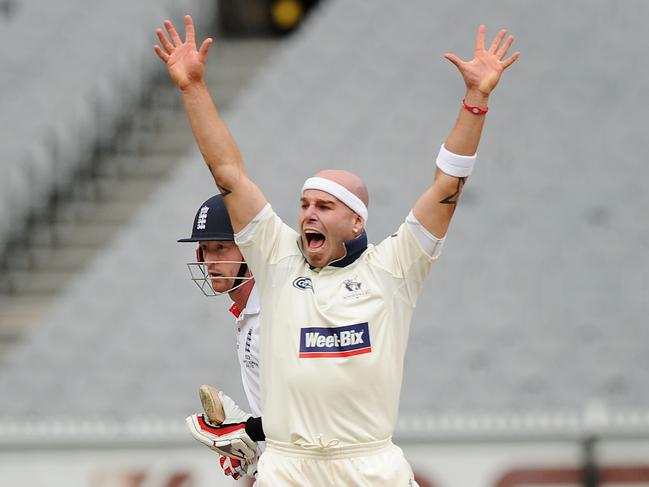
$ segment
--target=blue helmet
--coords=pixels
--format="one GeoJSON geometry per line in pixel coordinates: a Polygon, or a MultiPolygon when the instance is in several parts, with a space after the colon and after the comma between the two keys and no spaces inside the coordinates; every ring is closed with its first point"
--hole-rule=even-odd
{"type": "Polygon", "coordinates": [[[196,213],[190,237],[179,239],[178,242],[193,242],[215,240],[234,240],[234,234],[229,215],[226,208],[221,194],[217,194],[206,201],[200,206],[196,213]]]}

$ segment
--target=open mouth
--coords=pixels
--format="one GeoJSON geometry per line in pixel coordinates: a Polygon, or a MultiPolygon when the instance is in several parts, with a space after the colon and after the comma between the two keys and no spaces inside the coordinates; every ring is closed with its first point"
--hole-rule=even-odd
{"type": "Polygon", "coordinates": [[[316,231],[312,230],[305,230],[305,238],[307,242],[307,248],[312,251],[321,248],[324,244],[326,239],[324,235],[316,231]]]}

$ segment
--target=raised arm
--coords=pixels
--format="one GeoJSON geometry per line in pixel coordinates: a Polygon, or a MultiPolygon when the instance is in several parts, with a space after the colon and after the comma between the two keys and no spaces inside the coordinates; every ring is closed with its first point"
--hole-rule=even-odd
{"type": "Polygon", "coordinates": [[[519,51],[504,59],[514,39],[510,34],[505,41],[506,30],[500,30],[487,51],[484,44],[485,26],[481,25],[477,32],[474,58],[470,61],[463,61],[453,54],[448,53],[444,56],[457,67],[466,85],[466,94],[454,127],[445,142],[444,147],[450,154],[441,151],[439,159],[446,159],[451,165],[437,162],[444,167],[446,172],[437,167],[433,184],[418,200],[413,210],[414,215],[424,227],[436,237],[441,238],[445,236],[463,188],[471,170],[472,162],[470,158],[454,158],[453,155],[462,156],[475,156],[485,120],[489,96],[497,84],[504,70],[512,64],[519,56],[519,51]]]}
{"type": "Polygon", "coordinates": [[[246,172],[241,154],[235,140],[221,118],[210,95],[204,80],[204,74],[208,51],[212,43],[212,38],[205,39],[198,50],[196,45],[194,25],[190,16],[185,16],[185,41],[183,42],[170,20],[165,20],[164,25],[169,37],[160,29],[155,30],[162,46],[154,46],[155,52],[166,65],[171,78],[182,91],[185,107],[196,142],[211,173],[224,199],[235,232],[241,230],[266,205],[266,200],[260,189],[251,181],[246,172]]]}

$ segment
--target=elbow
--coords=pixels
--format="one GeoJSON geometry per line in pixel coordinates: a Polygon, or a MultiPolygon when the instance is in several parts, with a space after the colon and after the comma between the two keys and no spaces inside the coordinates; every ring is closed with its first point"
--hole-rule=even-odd
{"type": "Polygon", "coordinates": [[[216,184],[222,192],[230,192],[244,176],[243,166],[235,163],[226,164],[222,163],[217,163],[219,164],[211,163],[206,157],[205,162],[213,177],[216,184]]]}

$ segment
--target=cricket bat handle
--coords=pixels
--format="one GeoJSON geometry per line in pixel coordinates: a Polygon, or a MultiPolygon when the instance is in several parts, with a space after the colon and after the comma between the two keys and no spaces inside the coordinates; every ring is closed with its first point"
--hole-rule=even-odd
{"type": "Polygon", "coordinates": [[[206,416],[210,423],[217,426],[221,425],[225,419],[225,414],[222,403],[218,394],[218,390],[212,386],[204,384],[199,387],[199,395],[202,406],[206,416]]]}

